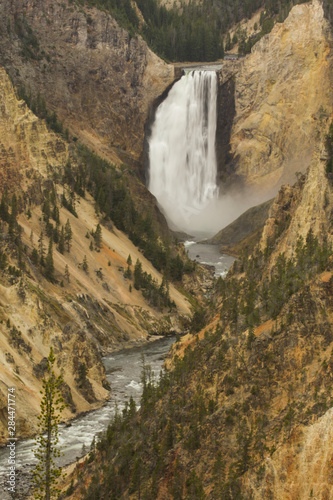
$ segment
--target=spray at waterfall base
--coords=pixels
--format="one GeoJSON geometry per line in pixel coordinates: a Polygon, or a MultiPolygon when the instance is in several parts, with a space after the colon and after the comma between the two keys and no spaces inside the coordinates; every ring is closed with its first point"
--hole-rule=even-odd
{"type": "MultiPolygon", "coordinates": [[[[149,179],[148,188],[155,197],[161,210],[166,217],[172,229],[202,237],[214,234],[233,220],[250,206],[249,199],[244,193],[230,194],[222,194],[218,182],[216,150],[217,104],[218,81],[216,68],[187,71],[185,75],[173,85],[166,98],[157,109],[149,140],[149,179]]],[[[254,205],[259,201],[254,200],[254,205]]]]}

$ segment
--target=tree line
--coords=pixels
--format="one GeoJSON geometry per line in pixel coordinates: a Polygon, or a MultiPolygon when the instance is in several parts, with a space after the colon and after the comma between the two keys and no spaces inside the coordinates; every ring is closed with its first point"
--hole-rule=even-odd
{"type": "Polygon", "coordinates": [[[140,24],[134,5],[128,0],[81,0],[81,4],[85,3],[107,11],[118,21],[121,26],[128,30],[131,36],[140,33],[152,49],[161,57],[169,61],[214,61],[224,57],[224,45],[229,50],[231,46],[228,37],[229,29],[244,19],[250,19],[259,8],[264,8],[264,13],[260,23],[262,28],[254,34],[245,34],[241,37],[239,51],[241,55],[250,51],[252,46],[265,34],[271,31],[275,21],[283,22],[292,7],[298,3],[304,3],[305,0],[208,0],[204,2],[190,2],[180,8],[175,7],[168,9],[156,0],[136,0],[137,5],[141,12],[145,22],[140,24]]]}

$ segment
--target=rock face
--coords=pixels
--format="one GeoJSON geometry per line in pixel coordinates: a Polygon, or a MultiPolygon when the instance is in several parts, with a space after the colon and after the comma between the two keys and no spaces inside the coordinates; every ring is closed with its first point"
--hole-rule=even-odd
{"type": "Polygon", "coordinates": [[[229,169],[248,186],[253,190],[272,195],[282,183],[295,182],[295,173],[299,171],[304,172],[310,163],[315,144],[325,121],[332,110],[333,100],[331,85],[333,76],[332,67],[332,37],[329,24],[325,18],[322,3],[318,0],[295,6],[284,23],[276,25],[270,34],[263,37],[253,48],[251,54],[238,62],[226,63],[222,73],[229,72],[228,65],[232,65],[235,82],[235,102],[236,112],[231,135],[231,152],[233,159],[229,169]]]}
{"type": "Polygon", "coordinates": [[[159,59],[140,37],[132,37],[107,14],[96,9],[78,6],[69,1],[35,0],[31,2],[6,0],[0,4],[0,34],[1,60],[17,86],[22,85],[36,97],[39,91],[46,100],[47,106],[56,112],[70,130],[101,153],[119,161],[118,149],[123,150],[138,159],[142,152],[144,125],[149,103],[162,93],[174,78],[174,68],[159,59]]]}
{"type": "Polygon", "coordinates": [[[234,221],[214,236],[206,241],[208,243],[221,245],[221,252],[234,254],[238,255],[238,247],[241,243],[239,250],[243,249],[243,245],[247,246],[248,240],[254,240],[252,246],[259,241],[267,219],[269,214],[269,210],[274,200],[269,200],[269,201],[249,209],[234,221]]]}
{"type": "Polygon", "coordinates": [[[26,188],[27,173],[32,169],[36,169],[45,176],[48,168],[66,164],[68,157],[68,145],[56,135],[48,130],[45,123],[37,118],[30,110],[23,101],[18,101],[12,85],[4,69],[0,67],[0,93],[1,97],[0,106],[0,193],[4,186],[12,186],[26,188]]]}
{"type": "MultiPolygon", "coordinates": [[[[310,229],[313,233],[321,242],[325,236],[331,244],[333,241],[333,237],[331,224],[333,209],[333,189],[332,184],[325,173],[326,160],[321,156],[322,146],[320,143],[315,152],[306,176],[300,177],[298,182],[292,187],[287,185],[282,186],[270,210],[269,216],[264,229],[260,244],[262,250],[264,249],[270,238],[276,238],[277,234],[277,228],[279,227],[278,233],[285,229],[284,237],[277,245],[277,250],[275,257],[280,253],[284,253],[289,258],[295,251],[297,241],[300,236],[305,240],[310,229]]],[[[273,255],[272,266],[275,260],[273,255]]]]}
{"type": "MultiPolygon", "coordinates": [[[[65,420],[101,405],[110,394],[101,356],[111,350],[144,341],[148,335],[163,334],[180,330],[179,315],[167,315],[150,307],[138,291],[129,289],[129,282],[124,276],[129,253],[135,263],[139,257],[145,270],[161,283],[162,277],[125,235],[113,228],[102,227],[103,242],[100,252],[91,251],[92,240],[91,233],[98,223],[93,199],[87,195],[76,202],[78,218],[61,206],[60,200],[64,189],[60,180],[68,160],[75,162],[73,147],[47,128],[45,122],[37,118],[23,101],[18,100],[5,69],[0,68],[0,201],[7,187],[10,196],[15,192],[18,199],[18,222],[21,228],[20,236],[25,255],[25,272],[18,271],[17,248],[9,237],[8,224],[0,220],[0,444],[5,443],[7,422],[6,403],[8,387],[16,387],[17,415],[17,437],[30,436],[36,430],[37,418],[40,408],[40,393],[49,345],[53,346],[56,358],[57,372],[62,372],[65,383],[63,391],[69,406],[64,413],[65,420]],[[52,283],[44,278],[41,266],[37,266],[32,256],[33,249],[39,250],[39,237],[44,231],[44,251],[48,244],[41,205],[52,186],[55,190],[59,215],[59,228],[70,221],[72,236],[71,250],[61,253],[55,243],[52,250],[56,278],[52,283]],[[81,267],[85,257],[89,270],[81,267]],[[8,259],[3,267],[3,251],[8,259]],[[68,265],[68,279],[64,276],[68,265]],[[20,276],[11,271],[16,268],[20,276]],[[86,371],[86,377],[79,376],[86,371]]],[[[171,285],[170,294],[185,315],[189,315],[189,306],[180,293],[171,285]]]]}
{"type": "Polygon", "coordinates": [[[274,498],[274,500],[280,500],[302,498],[317,498],[322,500],[332,498],[333,494],[332,479],[332,455],[333,423],[333,407],[315,423],[306,427],[301,425],[290,440],[288,446],[284,446],[275,453],[273,457],[265,460],[262,466],[265,471],[265,479],[258,484],[257,476],[252,473],[247,474],[244,479],[244,486],[247,492],[251,490],[253,500],[260,500],[264,498],[274,498]]]}

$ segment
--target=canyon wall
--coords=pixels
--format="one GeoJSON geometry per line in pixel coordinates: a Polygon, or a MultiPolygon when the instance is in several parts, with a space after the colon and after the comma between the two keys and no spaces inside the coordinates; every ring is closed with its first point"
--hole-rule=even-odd
{"type": "MultiPolygon", "coordinates": [[[[230,146],[231,159],[226,166],[220,165],[220,171],[230,173],[248,187],[250,191],[259,193],[259,198],[268,197],[275,193],[280,185],[287,182],[292,184],[296,181],[295,172],[304,172],[310,163],[316,143],[321,136],[327,120],[332,113],[333,97],[331,86],[333,77],[332,52],[332,35],[329,23],[324,16],[323,4],[318,0],[295,6],[283,24],[276,24],[271,33],[263,37],[253,48],[251,54],[237,61],[225,61],[221,74],[222,81],[230,77],[230,72],[235,82],[235,90],[234,95],[236,112],[231,133],[230,146]]],[[[224,114],[222,102],[219,112],[224,114]]]]}
{"type": "Polygon", "coordinates": [[[35,97],[40,93],[46,100],[47,106],[51,111],[55,110],[70,132],[102,154],[116,162],[124,161],[129,155],[137,160],[141,157],[144,131],[144,126],[149,104],[174,80],[174,68],[157,57],[139,36],[132,36],[119,26],[110,15],[96,9],[78,5],[69,1],[34,0],[28,3],[22,0],[4,0],[0,6],[0,58],[16,86],[22,86],[35,97]]]}
{"type": "Polygon", "coordinates": [[[101,356],[115,349],[145,341],[149,335],[162,334],[181,329],[181,316],[191,313],[186,299],[170,284],[170,293],[178,308],[176,314],[167,314],[150,306],[141,293],[132,286],[124,275],[130,253],[134,264],[139,258],[144,270],[160,283],[163,278],[127,237],[110,224],[102,229],[102,244],[99,252],[94,251],[92,234],[100,220],[96,213],[94,199],[87,193],[83,198],[75,196],[77,217],[61,204],[62,193],[66,192],[62,182],[64,168],[69,160],[73,163],[77,161],[73,147],[47,128],[45,121],[37,118],[22,100],[18,100],[11,82],[4,69],[0,67],[0,200],[5,200],[5,187],[10,201],[13,192],[17,195],[18,219],[24,264],[20,270],[18,246],[14,244],[7,224],[0,218],[0,445],[6,439],[7,413],[7,387],[16,387],[17,415],[17,437],[26,437],[36,431],[37,418],[40,408],[40,392],[50,345],[54,347],[57,373],[62,373],[65,383],[62,388],[64,397],[69,406],[64,413],[64,418],[69,419],[83,411],[88,411],[101,405],[110,394],[101,356]],[[45,256],[49,240],[45,232],[45,220],[42,208],[46,194],[55,188],[59,217],[58,230],[69,221],[72,233],[71,250],[60,252],[57,244],[53,244],[54,280],[45,279],[42,266],[37,265],[33,257],[33,250],[39,254],[43,244],[45,256]],[[3,251],[7,261],[3,264],[3,251]],[[88,266],[84,270],[84,258],[88,266]],[[44,237],[44,244],[39,243],[44,237]]]}

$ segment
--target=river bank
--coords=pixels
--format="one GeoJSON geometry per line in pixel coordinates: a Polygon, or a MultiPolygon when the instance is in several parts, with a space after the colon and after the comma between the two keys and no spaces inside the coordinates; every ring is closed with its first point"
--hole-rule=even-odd
{"type": "MultiPolygon", "coordinates": [[[[157,380],[163,367],[164,359],[176,337],[164,337],[157,340],[151,340],[143,345],[117,351],[103,358],[103,363],[106,369],[107,379],[111,386],[110,398],[103,407],[80,416],[69,424],[60,426],[59,433],[59,447],[63,449],[64,455],[58,459],[58,464],[63,468],[75,463],[86,454],[89,449],[94,437],[105,430],[116,409],[120,412],[131,396],[139,406],[142,390],[141,379],[142,359],[143,355],[146,364],[151,366],[157,380]]],[[[8,458],[8,448],[1,448],[0,453],[0,487],[2,491],[1,500],[26,500],[30,494],[31,469],[35,466],[36,462],[33,452],[34,439],[29,439],[16,443],[16,484],[15,497],[6,490],[7,475],[9,471],[8,458]]]]}

